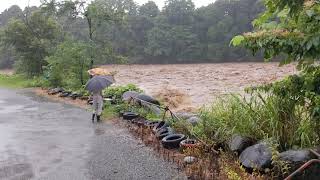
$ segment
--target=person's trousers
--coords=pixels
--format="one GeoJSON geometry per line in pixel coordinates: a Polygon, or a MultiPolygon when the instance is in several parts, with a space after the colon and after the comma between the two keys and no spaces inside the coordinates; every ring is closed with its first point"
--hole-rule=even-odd
{"type": "Polygon", "coordinates": [[[92,104],[93,108],[93,114],[98,115],[96,116],[100,116],[102,114],[103,106],[103,98],[100,96],[95,96],[97,97],[93,97],[93,106],[92,104]]]}

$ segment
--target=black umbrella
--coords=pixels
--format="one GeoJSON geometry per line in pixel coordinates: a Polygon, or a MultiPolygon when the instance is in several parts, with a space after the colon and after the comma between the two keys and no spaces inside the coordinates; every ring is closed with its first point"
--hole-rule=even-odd
{"type": "Polygon", "coordinates": [[[90,92],[98,92],[104,89],[114,83],[114,79],[113,76],[94,76],[94,77],[90,79],[87,83],[85,88],[90,92]]]}

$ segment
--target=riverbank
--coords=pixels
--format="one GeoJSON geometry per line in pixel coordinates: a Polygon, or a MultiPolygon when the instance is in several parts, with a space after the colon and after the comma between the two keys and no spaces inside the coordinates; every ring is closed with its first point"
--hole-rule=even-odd
{"type": "Polygon", "coordinates": [[[62,98],[58,96],[60,95],[48,95],[47,90],[48,89],[38,88],[33,88],[33,92],[37,95],[40,96],[45,97],[53,101],[60,102],[71,105],[82,108],[88,110],[91,108],[89,107],[91,106],[87,105],[86,101],[85,101],[78,99],[72,100],[74,99],[68,98],[62,98]]]}

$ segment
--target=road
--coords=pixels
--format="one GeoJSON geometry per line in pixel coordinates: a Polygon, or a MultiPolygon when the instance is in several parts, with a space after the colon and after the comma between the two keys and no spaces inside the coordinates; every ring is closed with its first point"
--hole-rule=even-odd
{"type": "Polygon", "coordinates": [[[49,180],[102,180],[106,179],[115,180],[120,179],[141,180],[150,179],[155,180],[178,179],[182,179],[183,175],[179,175],[176,166],[156,157],[150,148],[144,146],[141,142],[130,136],[126,129],[120,128],[111,123],[106,123],[92,124],[90,120],[90,113],[83,109],[60,103],[51,102],[47,99],[33,95],[31,92],[25,90],[19,91],[0,89],[0,179],[17,180],[42,179],[49,180]]]}

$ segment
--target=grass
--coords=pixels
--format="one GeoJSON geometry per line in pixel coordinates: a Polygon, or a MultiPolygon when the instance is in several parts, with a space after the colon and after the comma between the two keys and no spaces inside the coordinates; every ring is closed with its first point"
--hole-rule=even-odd
{"type": "Polygon", "coordinates": [[[311,147],[320,143],[316,127],[318,127],[315,121],[312,121],[306,113],[307,111],[304,106],[302,106],[286,99],[281,99],[275,96],[274,95],[263,95],[255,95],[247,99],[240,96],[234,95],[221,99],[217,101],[209,107],[202,109],[202,123],[191,130],[199,135],[206,141],[218,143],[223,143],[230,139],[233,134],[238,134],[256,139],[257,140],[270,139],[274,142],[279,145],[280,150],[303,148],[311,147]]]}
{"type": "Polygon", "coordinates": [[[104,109],[102,113],[102,117],[107,119],[111,119],[117,117],[118,113],[119,112],[117,112],[115,107],[110,105],[106,105],[105,104],[104,109]]]}
{"type": "Polygon", "coordinates": [[[37,77],[36,76],[32,78],[28,78],[24,75],[20,74],[12,74],[14,75],[8,74],[1,74],[0,72],[0,87],[3,87],[16,89],[32,87],[49,87],[49,82],[42,77],[41,76],[37,77]]]}
{"type": "Polygon", "coordinates": [[[0,87],[13,88],[15,89],[22,88],[30,87],[30,83],[28,79],[25,77],[21,75],[4,75],[0,74],[0,87]]]}

